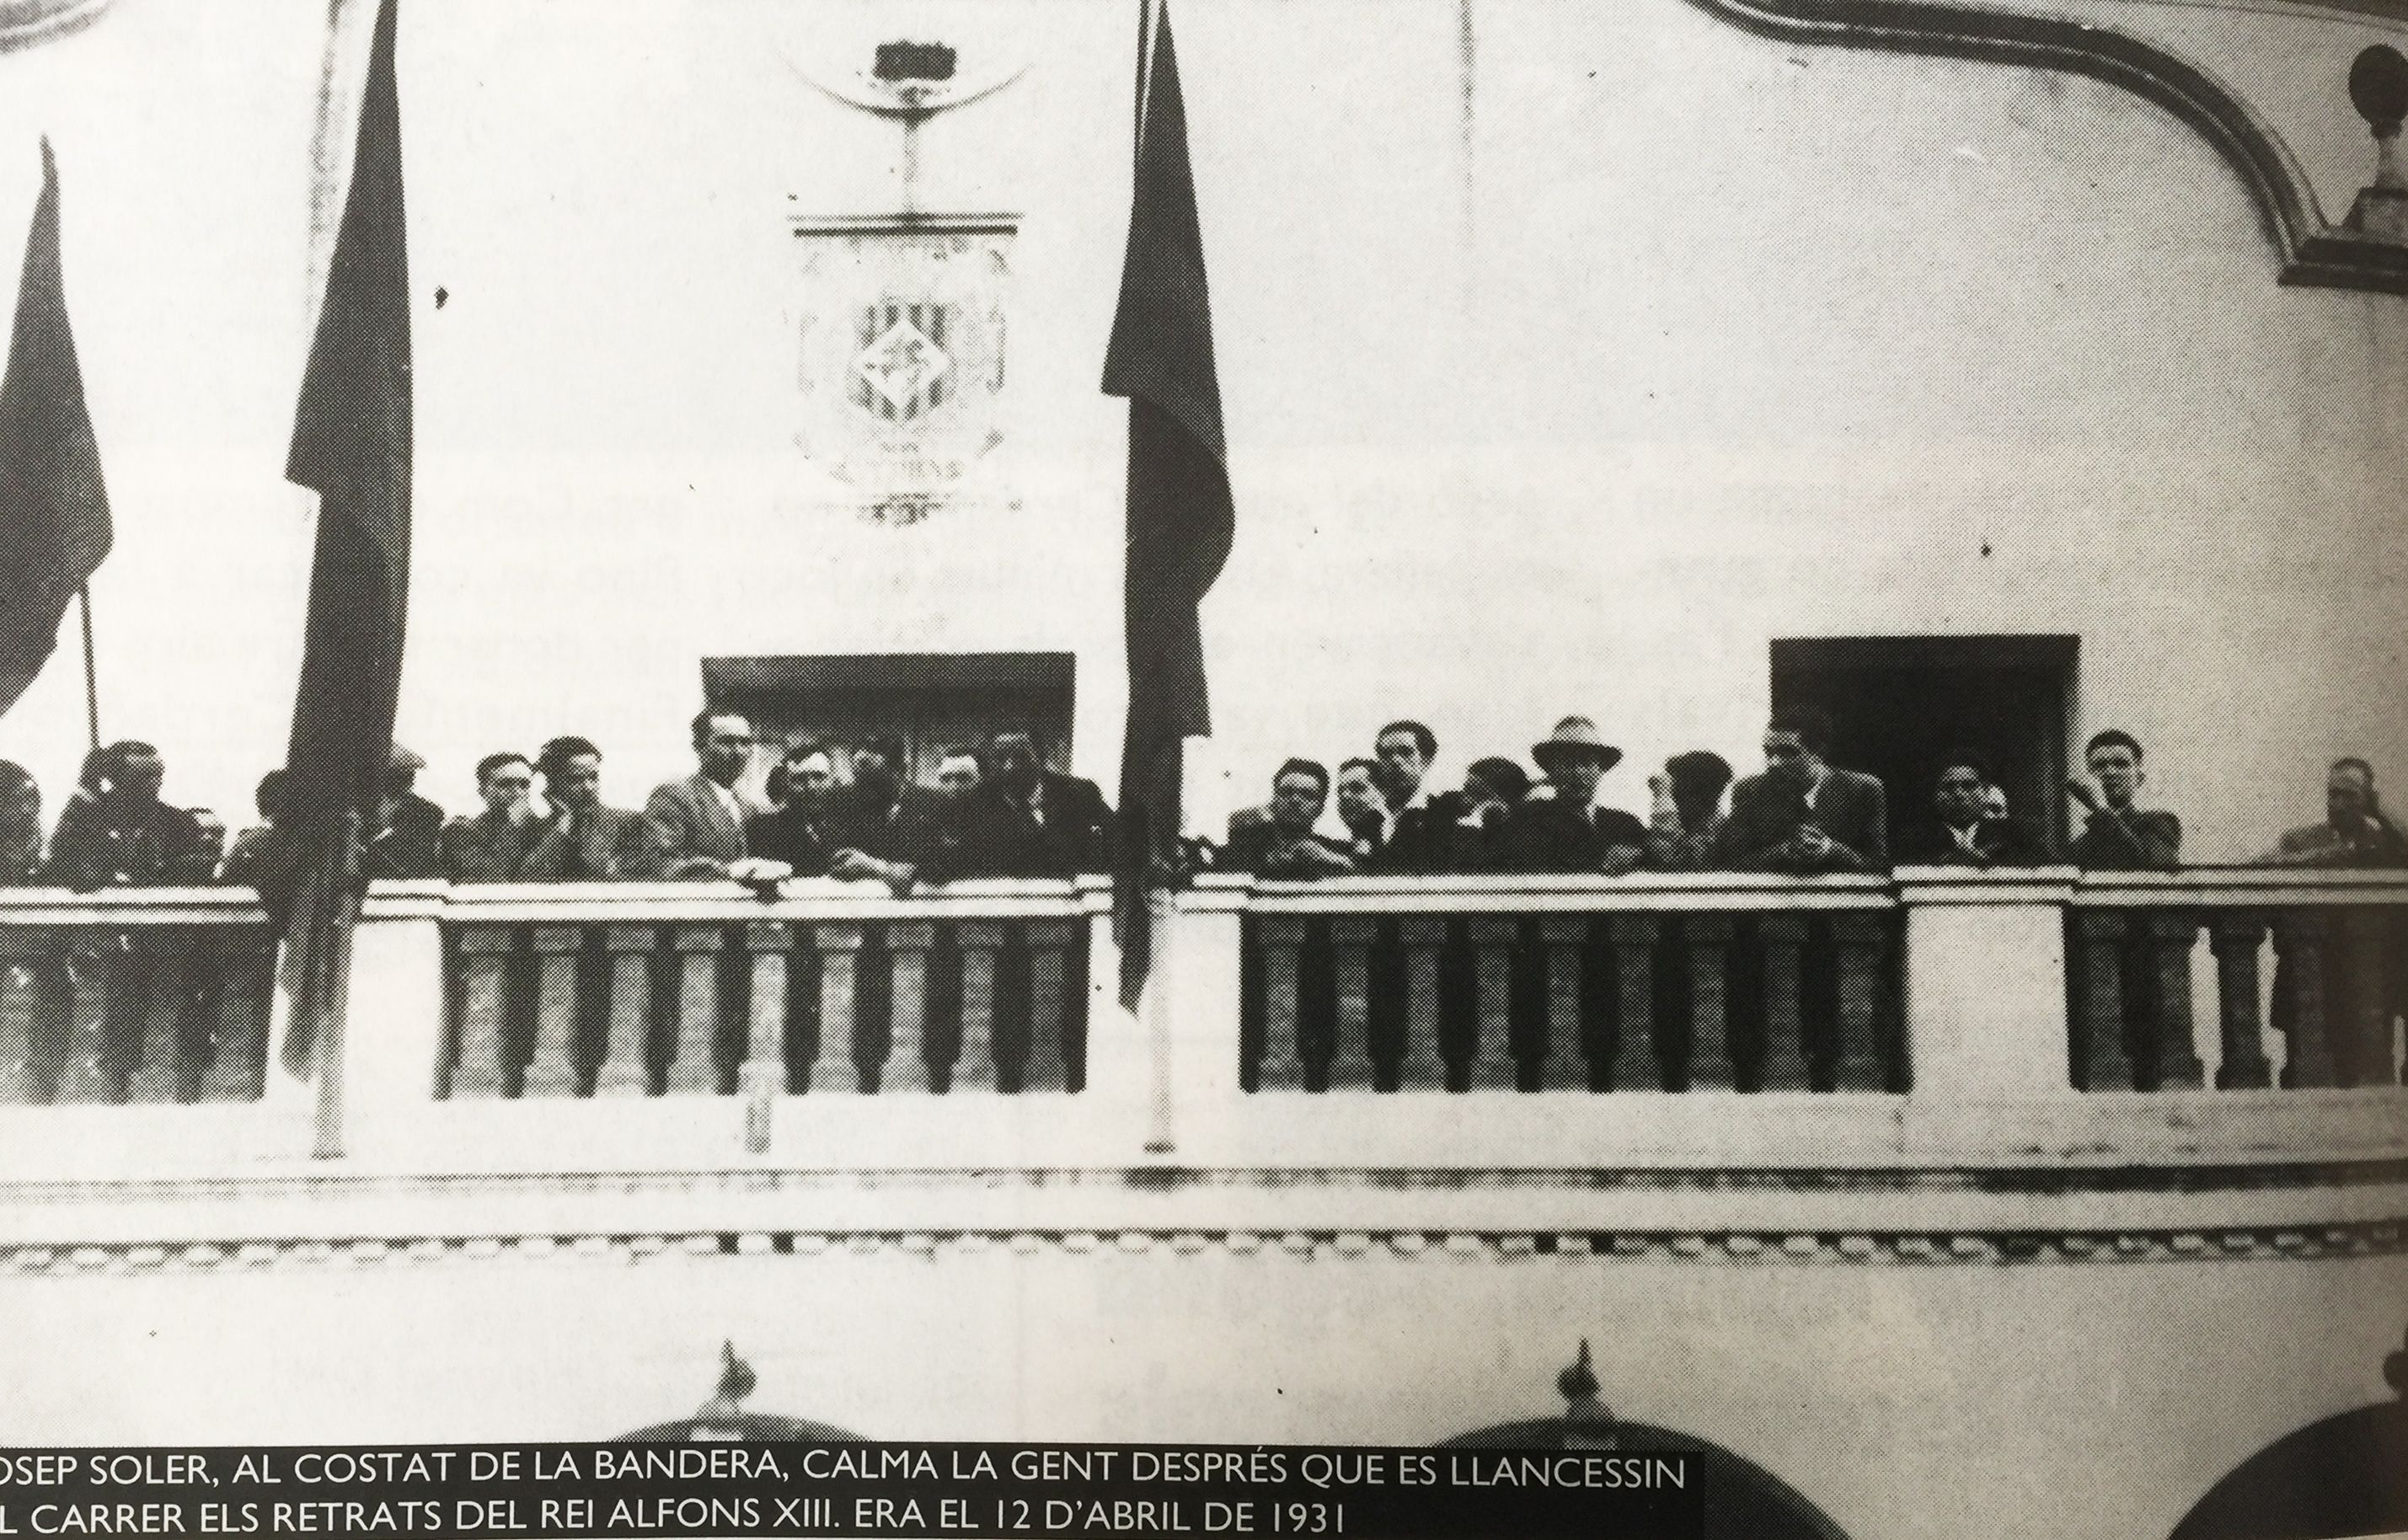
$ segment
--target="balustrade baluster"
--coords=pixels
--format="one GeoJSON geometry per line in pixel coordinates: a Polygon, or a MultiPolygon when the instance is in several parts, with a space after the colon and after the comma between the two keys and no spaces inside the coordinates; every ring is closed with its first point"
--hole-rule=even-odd
{"type": "Polygon", "coordinates": [[[652,1085],[649,1034],[652,1000],[652,957],[658,938],[650,925],[611,925],[604,932],[609,972],[605,1056],[597,1074],[595,1094],[607,1098],[647,1096],[652,1085]]]}
{"type": "Polygon", "coordinates": [[[1326,939],[1314,948],[1319,964],[1310,972],[1313,996],[1327,1003],[1313,1008],[1326,1011],[1331,1049],[1326,1078],[1333,1089],[1351,1090],[1369,1086],[1377,1091],[1395,1091],[1398,1065],[1392,1057],[1383,1067],[1373,1050],[1369,1011],[1371,950],[1379,934],[1376,920],[1364,916],[1340,916],[1327,921],[1326,939]]]}
{"type": "Polygon", "coordinates": [[[993,1028],[990,1040],[995,1058],[996,1090],[1003,1094],[1017,1094],[1024,1087],[1034,1031],[1033,981],[1025,924],[1004,926],[1002,946],[996,951],[993,979],[993,1028]]]}
{"type": "Polygon", "coordinates": [[[2148,917],[2146,933],[2149,962],[2154,972],[2156,1019],[2152,1024],[2151,1064],[2144,1090],[2199,1089],[2204,1082],[2204,1069],[2196,1048],[2190,957],[2200,926],[2197,915],[2178,910],[2158,910],[2148,917]]]}
{"type": "Polygon", "coordinates": [[[1810,1043],[1804,991],[1804,953],[1810,928],[1807,915],[1793,912],[1764,914],[1756,924],[1762,960],[1763,998],[1761,1004],[1762,1041],[1757,1046],[1757,1063],[1743,1089],[1806,1090],[1812,1085],[1808,1060],[1822,1045],[1810,1043]]]}
{"type": "Polygon", "coordinates": [[[1582,1011],[1584,990],[1583,954],[1591,929],[1585,917],[1552,916],[1539,920],[1537,964],[1542,971],[1543,991],[1538,1002],[1542,1018],[1540,1029],[1542,1034],[1536,1089],[1578,1089],[1589,1083],[1583,1057],[1587,1048],[1583,1033],[1582,1011]]]}
{"type": "Polygon", "coordinates": [[[1520,1061],[1526,1055],[1531,1062],[1533,1077],[1543,1048],[1544,1018],[1541,1013],[1534,1026],[1517,1009],[1517,953],[1520,949],[1520,922],[1512,918],[1483,917],[1470,920],[1466,926],[1470,975],[1463,1062],[1469,1085],[1482,1090],[1516,1088],[1521,1082],[1520,1061]]]}
{"type": "Polygon", "coordinates": [[[1905,1091],[1912,1073],[1902,1044],[1882,1032],[1889,978],[1890,932],[1885,915],[1865,912],[1840,912],[1830,916],[1834,1003],[1829,1085],[1842,1091],[1905,1091]]]}
{"type": "MultiPolygon", "coordinates": [[[[1391,1092],[1402,1088],[1407,1063],[1410,989],[1405,953],[1395,920],[1362,917],[1363,923],[1371,927],[1371,938],[1365,960],[1364,994],[1368,1051],[1373,1064],[1375,1091],[1391,1092]]],[[[1333,920],[1333,938],[1341,922],[1333,920]]]]}
{"type": "Polygon", "coordinates": [[[1655,915],[1620,915],[1610,921],[1617,989],[1614,1038],[1602,1090],[1638,1090],[1649,1079],[1643,1068],[1650,1058],[1655,1062],[1654,1084],[1665,1090],[1676,1090],[1686,1083],[1657,1031],[1655,1017],[1656,957],[1663,938],[1661,922],[1655,915]]]}
{"type": "Polygon", "coordinates": [[[2271,1071],[2262,1043],[2259,950],[2269,928],[2264,915],[2229,910],[2215,916],[2210,938],[2217,964],[2221,1054],[2215,1078],[2217,1089],[2263,1089],[2271,1085],[2271,1071]]]}
{"type": "Polygon", "coordinates": [[[718,967],[725,938],[717,924],[677,925],[672,937],[677,964],[677,1051],[667,1072],[666,1086],[671,1094],[709,1095],[722,1093],[723,1082],[719,1060],[718,967]]]}
{"type": "Polygon", "coordinates": [[[1254,1069],[1257,1087],[1275,1091],[1293,1090],[1304,1084],[1304,1066],[1308,1051],[1301,990],[1301,955],[1308,927],[1302,917],[1265,916],[1256,924],[1262,1016],[1261,1055],[1254,1069]]]}
{"type": "Polygon", "coordinates": [[[849,1095],[860,1093],[864,1086],[855,1060],[855,1034],[858,1023],[858,962],[866,939],[859,924],[824,924],[815,927],[813,939],[820,955],[821,1030],[817,1057],[805,1089],[849,1095]]]}
{"type": "Polygon", "coordinates": [[[899,922],[889,926],[886,937],[890,969],[889,1048],[878,1080],[881,1092],[908,1092],[926,1090],[930,1083],[926,1028],[930,953],[935,942],[935,925],[925,922],[899,922]]]}
{"type": "Polygon", "coordinates": [[[37,1105],[47,1103],[55,1091],[58,1063],[56,1047],[63,1023],[57,1019],[67,999],[66,976],[62,948],[53,937],[37,930],[11,929],[0,931],[0,1105],[37,1105]]]}
{"type": "Polygon", "coordinates": [[[786,1011],[783,1031],[785,1087],[789,1094],[800,1094],[808,1090],[820,1042],[821,978],[821,953],[808,928],[798,925],[794,928],[794,943],[787,954],[786,1011]]]}
{"type": "Polygon", "coordinates": [[[125,1054],[125,1101],[130,1104],[171,1104],[178,1100],[178,1081],[182,1051],[188,938],[184,932],[155,929],[137,933],[134,939],[142,960],[143,983],[137,997],[128,1007],[125,1036],[121,1039],[125,1054]]]}
{"type": "Polygon", "coordinates": [[[2315,910],[2291,910],[2273,921],[2277,951],[2276,1024],[2286,1038],[2286,1055],[2280,1083],[2286,1088],[2316,1088],[2335,1085],[2337,1077],[2330,1034],[2324,962],[2324,944],[2329,917],[2315,910]]]}
{"type": "Polygon", "coordinates": [[[1444,920],[1408,918],[1398,922],[1399,944],[1404,953],[1404,1036],[1399,1082],[1415,1090],[1444,1086],[1452,1091],[1452,1068],[1442,1058],[1440,981],[1442,956],[1449,927],[1444,920]]]}
{"type": "MultiPolygon", "coordinates": [[[[254,1101],[264,1094],[266,1046],[275,989],[280,939],[272,930],[260,927],[226,933],[223,938],[224,979],[218,1017],[209,1024],[211,1046],[200,1090],[201,1099],[213,1102],[254,1101]]],[[[437,1067],[447,1094],[451,1066],[448,1058],[437,1067]]]]}
{"type": "Polygon", "coordinates": [[[923,1020],[930,1091],[939,1093],[951,1092],[962,1047],[964,963],[955,927],[948,926],[939,929],[927,959],[925,998],[923,1020]]]}
{"type": "Polygon", "coordinates": [[[960,1046],[953,1084],[976,1090],[995,1090],[998,1083],[995,1041],[997,959],[1006,940],[1004,925],[992,921],[969,921],[958,926],[957,936],[963,959],[960,1046]]]}
{"type": "Polygon", "coordinates": [[[2128,1091],[2136,1088],[2132,1064],[2127,1049],[2122,952],[2127,934],[2125,916],[2110,911],[2080,910],[2075,928],[2080,954],[2078,1001],[2083,1090],[2090,1091],[2128,1091]]]}
{"type": "Polygon", "coordinates": [[[464,926],[458,943],[461,1019],[457,1059],[444,1094],[458,1097],[489,1097],[517,1094],[518,1068],[507,1043],[510,962],[517,940],[511,927],[494,925],[464,926]]]}
{"type": "Polygon", "coordinates": [[[785,1024],[788,956],[793,944],[792,927],[783,921],[752,920],[743,926],[744,943],[751,962],[745,1054],[738,1067],[738,1091],[744,1102],[745,1148],[759,1154],[769,1148],[775,1103],[787,1083],[782,1032],[785,1024]]]}
{"type": "Polygon", "coordinates": [[[2388,918],[2384,911],[2368,905],[2353,905],[2339,912],[2335,925],[2338,957],[2328,966],[2327,997],[2337,1083],[2347,1087],[2393,1083],[2391,1010],[2385,981],[2388,918]]]}
{"type": "Polygon", "coordinates": [[[1028,920],[1025,927],[1029,981],[1030,1024],[1029,1048],[1022,1077],[1023,1090],[1055,1091],[1067,1089],[1068,1058],[1066,1039],[1068,1028],[1067,965],[1069,950],[1080,928],[1078,920],[1045,919],[1028,920]]]}
{"type": "Polygon", "coordinates": [[[523,1095],[529,1097],[576,1096],[580,1077],[575,1052],[579,1014],[578,959],[585,938],[581,928],[574,926],[537,926],[531,937],[538,965],[537,1028],[534,1051],[523,1078],[523,1095]]]}
{"type": "Polygon", "coordinates": [[[1687,1085],[1727,1090],[1733,1085],[1735,1068],[1728,1050],[1728,1005],[1726,983],[1734,928],[1732,920],[1723,915],[1695,914],[1684,918],[1682,931],[1688,965],[1691,1006],[1687,1085]]]}
{"type": "Polygon", "coordinates": [[[126,937],[120,934],[93,934],[75,953],[68,1047],[56,1099],[68,1104],[114,1104],[124,1100],[123,1051],[118,1031],[126,998],[138,996],[126,937]]]}

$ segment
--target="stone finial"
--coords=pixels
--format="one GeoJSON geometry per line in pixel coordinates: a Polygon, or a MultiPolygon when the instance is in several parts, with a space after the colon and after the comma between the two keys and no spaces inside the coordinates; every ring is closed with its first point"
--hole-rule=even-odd
{"type": "Polygon", "coordinates": [[[2408,58],[2387,44],[2376,44],[2362,50],[2354,62],[2347,79],[2351,101],[2372,130],[2377,145],[2377,164],[2373,181],[2359,192],[2346,222],[2347,229],[2408,245],[2408,174],[2402,174],[2399,148],[2403,120],[2408,120],[2408,58]]]}
{"type": "Polygon", "coordinates": [[[751,1365],[735,1352],[731,1338],[723,1341],[723,1366],[715,1394],[696,1411],[695,1421],[727,1421],[742,1416],[742,1403],[757,1387],[757,1376],[751,1365]]]}
{"type": "Polygon", "coordinates": [[[1564,1447],[1585,1449],[1612,1449],[1618,1447],[1617,1423],[1612,1412],[1598,1400],[1599,1384],[1594,1373],[1590,1345],[1586,1338],[1581,1340],[1577,1361],[1559,1374],[1556,1386],[1568,1404],[1564,1416],[1564,1447]]]}

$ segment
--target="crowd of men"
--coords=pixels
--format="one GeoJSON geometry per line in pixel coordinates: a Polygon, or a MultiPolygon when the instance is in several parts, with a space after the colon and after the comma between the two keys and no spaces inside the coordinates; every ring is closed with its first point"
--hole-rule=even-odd
{"type": "MultiPolygon", "coordinates": [[[[1652,777],[1649,819],[1598,805],[1599,786],[1624,757],[1588,717],[1568,716],[1530,749],[1539,781],[1508,757],[1471,761],[1454,791],[1430,787],[1439,742],[1422,722],[1395,720],[1376,734],[1372,753],[1328,768],[1301,757],[1280,765],[1266,804],[1233,816],[1226,843],[1191,848],[1191,865],[1289,879],[1393,874],[1742,870],[1809,875],[1884,871],[1895,863],[2004,866],[2064,863],[2097,870],[2172,869],[2181,862],[2182,824],[2174,812],[2139,805],[2146,776],[2142,744],[2121,730],[2098,733],[2066,789],[2082,814],[2080,833],[2061,855],[2039,828],[2012,817],[1987,767],[1972,753],[1947,756],[1922,812],[1893,845],[1885,788],[1877,777],[1830,763],[1830,721],[1813,710],[1777,713],[1763,736],[1764,770],[1743,778],[1708,749],[1676,754],[1652,777]],[[1342,838],[1318,832],[1333,795],[1342,838]]],[[[496,750],[476,766],[480,811],[450,820],[414,786],[423,761],[395,745],[365,851],[367,877],[473,883],[730,878],[766,887],[794,876],[882,881],[896,891],[964,878],[1055,877],[1110,869],[1114,814],[1094,783],[1047,768],[1041,736],[1020,726],[943,750],[931,786],[913,782],[901,741],[874,734],[849,747],[810,735],[783,744],[759,803],[741,785],[756,750],[748,718],[708,708],[692,721],[695,773],[654,789],[640,811],[611,806],[602,797],[602,750],[585,736],[555,736],[534,754],[496,750]]],[[[94,751],[46,844],[39,789],[22,766],[0,761],[0,883],[92,889],[222,882],[277,888],[297,859],[280,824],[283,772],[270,772],[257,787],[258,821],[231,843],[214,815],[162,801],[165,766],[152,745],[126,740],[94,751]]],[[[2408,866],[2408,838],[2380,807],[2370,764],[2349,757],[2329,766],[2324,821],[2286,832],[2262,863],[2314,866],[2408,866]]]]}

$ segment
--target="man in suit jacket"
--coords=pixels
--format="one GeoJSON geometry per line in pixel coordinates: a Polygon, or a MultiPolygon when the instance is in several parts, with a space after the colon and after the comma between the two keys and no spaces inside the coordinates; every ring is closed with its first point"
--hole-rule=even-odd
{"type": "Polygon", "coordinates": [[[1763,738],[1767,771],[1742,780],[1734,790],[1731,809],[1716,840],[1715,859],[1724,867],[1802,875],[1881,871],[1888,867],[1885,791],[1878,778],[1828,765],[1829,720],[1820,712],[1802,710],[1776,713],[1763,738]]]}
{"type": "Polygon", "coordinates": [[[837,806],[836,749],[817,737],[802,737],[789,744],[773,777],[781,804],[776,810],[754,817],[746,827],[746,844],[751,855],[785,863],[796,877],[824,877],[834,849],[837,806]]]}
{"type": "Polygon", "coordinates": [[[2089,870],[2173,870],[2180,864],[2181,821],[2171,810],[2137,808],[2136,797],[2146,780],[2143,749],[2132,735],[2115,728],[2097,733],[2086,748],[2086,763],[2092,778],[2071,777],[2067,791],[2086,811],[2086,826],[2069,851],[2075,864],[2089,870]]]}
{"type": "MultiPolygon", "coordinates": [[[[920,868],[937,847],[936,832],[950,815],[936,792],[907,779],[907,754],[899,737],[882,734],[865,738],[852,753],[853,783],[837,797],[828,826],[829,875],[847,880],[883,880],[898,893],[906,892],[921,876],[920,868]]],[[[925,880],[939,881],[950,876],[932,869],[925,880]]]]}
{"type": "Polygon", "coordinates": [[[744,878],[752,873],[746,830],[749,820],[763,810],[736,788],[750,760],[753,738],[749,720],[742,714],[706,708],[693,720],[691,739],[699,764],[695,775],[655,788],[643,809],[652,845],[652,875],[669,879],[744,878]]]}
{"type": "Polygon", "coordinates": [[[1379,838],[1367,868],[1380,873],[1431,874],[1452,870],[1455,827],[1471,810],[1460,793],[1430,793],[1426,779],[1439,747],[1433,731],[1419,720],[1400,720],[1383,726],[1375,736],[1374,754],[1378,785],[1386,804],[1379,838]]]}
{"type": "Polygon", "coordinates": [[[1517,871],[1622,875],[1637,867],[1643,852],[1647,831],[1632,814],[1594,806],[1600,777],[1622,759],[1622,750],[1604,742],[1593,720],[1576,715],[1559,720],[1549,738],[1532,746],[1532,757],[1544,772],[1555,795],[1522,801],[1507,814],[1504,843],[1510,866],[1517,871]]]}
{"type": "Polygon", "coordinates": [[[989,741],[981,795],[986,798],[997,849],[998,876],[1060,877],[1107,870],[1111,861],[1113,812],[1094,782],[1045,768],[1037,734],[1026,727],[1014,727],[996,734],[989,741]]]}
{"type": "Polygon", "coordinates": [[[1222,866],[1226,870],[1282,879],[1308,879],[1352,874],[1355,864],[1340,848],[1312,832],[1327,801],[1328,773],[1322,763],[1292,757],[1275,774],[1271,801],[1264,807],[1241,809],[1230,817],[1222,866]]]}
{"type": "Polygon", "coordinates": [[[529,881],[623,880],[645,877],[655,871],[652,830],[645,815],[604,806],[599,793],[601,753],[590,740],[574,735],[556,737],[544,746],[537,759],[554,814],[520,864],[519,878],[529,881]]]}
{"type": "Polygon", "coordinates": [[[164,761],[150,744],[127,740],[109,745],[94,755],[94,787],[80,789],[64,806],[51,842],[49,881],[82,891],[117,887],[200,885],[209,882],[213,875],[197,821],[190,811],[163,803],[159,794],[165,777],[164,761]]]}
{"type": "Polygon", "coordinates": [[[442,829],[441,867],[445,878],[456,884],[513,882],[521,879],[524,861],[550,827],[550,821],[536,811],[532,796],[536,773],[533,763],[523,754],[505,750],[485,756],[477,766],[478,791],[486,806],[478,815],[454,819],[442,829]]]}
{"type": "Polygon", "coordinates": [[[2004,817],[1991,815],[1988,805],[1989,778],[1986,767],[1973,755],[1959,752],[1946,760],[1936,785],[1933,802],[1936,821],[1905,842],[1899,855],[1902,863],[1983,867],[2043,865],[2053,858],[2046,843],[2004,817]]]}
{"type": "Polygon", "coordinates": [[[441,837],[446,820],[441,807],[414,791],[415,777],[426,764],[422,757],[397,742],[390,745],[387,769],[374,826],[366,844],[365,870],[368,877],[399,880],[424,880],[441,876],[441,837]]]}
{"type": "Polygon", "coordinates": [[[2380,809],[2370,763],[2351,756],[2333,762],[2327,780],[2327,820],[2282,834],[2275,848],[2259,858],[2258,864],[2313,867],[2408,867],[2408,835],[2380,809]]]}

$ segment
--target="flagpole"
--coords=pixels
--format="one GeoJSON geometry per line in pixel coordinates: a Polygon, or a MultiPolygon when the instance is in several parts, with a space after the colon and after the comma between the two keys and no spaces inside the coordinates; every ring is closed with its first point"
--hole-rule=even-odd
{"type": "Polygon", "coordinates": [[[1151,14],[1155,0],[1139,0],[1139,17],[1132,145],[1133,154],[1133,169],[1141,165],[1148,58],[1150,47],[1151,14]]]}
{"type": "Polygon", "coordinates": [[[85,679],[89,747],[96,750],[101,745],[100,722],[97,693],[94,632],[89,586],[87,582],[79,587],[85,679]]]}

